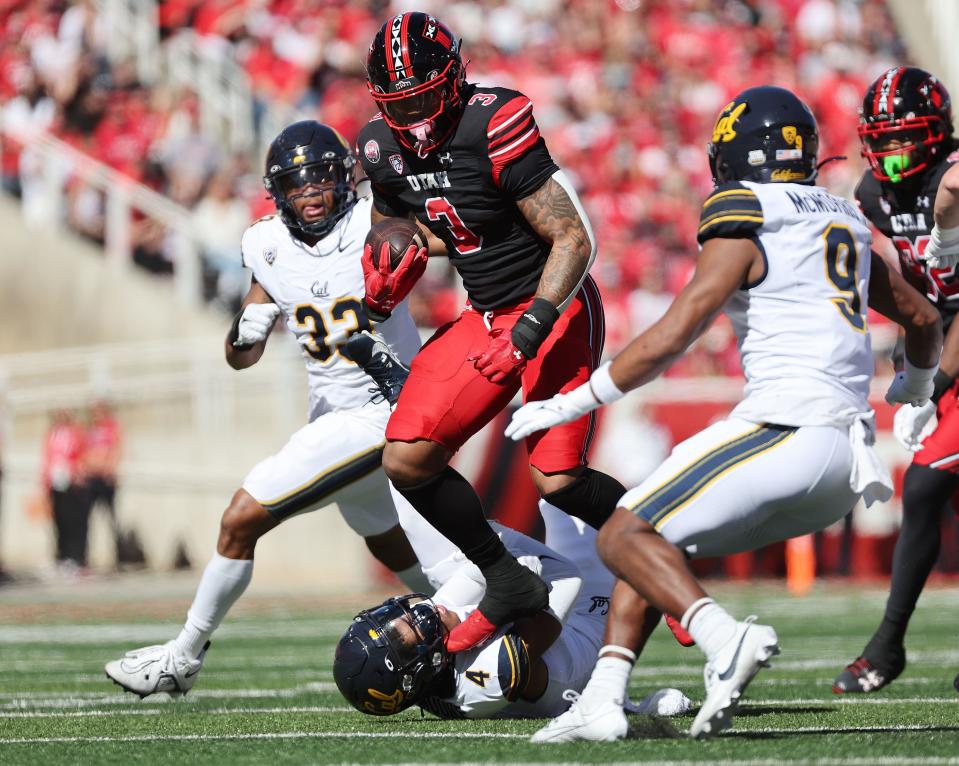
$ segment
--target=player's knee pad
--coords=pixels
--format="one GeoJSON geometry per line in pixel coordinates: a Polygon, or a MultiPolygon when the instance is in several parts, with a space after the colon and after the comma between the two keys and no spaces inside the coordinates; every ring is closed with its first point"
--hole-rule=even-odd
{"type": "Polygon", "coordinates": [[[543,499],[571,516],[576,516],[595,529],[599,529],[615,510],[619,500],[626,492],[625,487],[613,477],[587,467],[569,484],[559,490],[543,495],[543,499]]]}
{"type": "Polygon", "coordinates": [[[958,475],[917,464],[911,464],[905,473],[903,483],[903,513],[911,518],[928,517],[938,518],[944,505],[955,490],[959,481],[958,475]]]}

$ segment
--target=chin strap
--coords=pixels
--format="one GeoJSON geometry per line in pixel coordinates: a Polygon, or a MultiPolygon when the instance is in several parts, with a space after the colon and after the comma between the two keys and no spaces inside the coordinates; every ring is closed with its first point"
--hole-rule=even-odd
{"type": "Polygon", "coordinates": [[[817,172],[824,166],[832,162],[837,161],[844,161],[848,159],[848,157],[844,155],[835,155],[837,156],[832,156],[825,159],[816,165],[816,170],[817,172]]]}

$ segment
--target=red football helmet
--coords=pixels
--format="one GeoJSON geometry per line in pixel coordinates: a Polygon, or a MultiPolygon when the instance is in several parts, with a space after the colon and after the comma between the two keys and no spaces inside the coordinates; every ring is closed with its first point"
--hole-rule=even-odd
{"type": "Polygon", "coordinates": [[[921,173],[937,162],[943,149],[948,151],[949,145],[944,146],[952,134],[951,103],[947,90],[937,78],[924,70],[914,67],[894,67],[882,74],[867,90],[860,112],[858,131],[862,146],[862,154],[869,161],[873,175],[882,182],[896,183],[921,173]]]}
{"type": "Polygon", "coordinates": [[[443,142],[454,128],[462,112],[461,92],[465,79],[465,67],[460,55],[460,42],[447,27],[428,14],[420,12],[398,14],[383,25],[370,45],[367,61],[368,87],[385,120],[401,144],[423,156],[443,142]]]}

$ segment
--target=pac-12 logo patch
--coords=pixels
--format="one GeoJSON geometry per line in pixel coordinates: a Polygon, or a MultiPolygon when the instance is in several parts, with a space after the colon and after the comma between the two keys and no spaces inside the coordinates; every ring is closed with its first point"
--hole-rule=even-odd
{"type": "Polygon", "coordinates": [[[366,141],[364,148],[364,153],[369,162],[375,164],[379,162],[380,158],[380,149],[377,141],[373,140],[366,141]]]}
{"type": "Polygon", "coordinates": [[[402,175],[404,170],[404,164],[402,158],[399,154],[393,154],[389,156],[389,161],[394,170],[399,174],[402,175]]]}
{"type": "Polygon", "coordinates": [[[262,254],[263,258],[268,265],[272,265],[276,259],[277,255],[277,251],[276,247],[271,246],[264,248],[262,254]]]}

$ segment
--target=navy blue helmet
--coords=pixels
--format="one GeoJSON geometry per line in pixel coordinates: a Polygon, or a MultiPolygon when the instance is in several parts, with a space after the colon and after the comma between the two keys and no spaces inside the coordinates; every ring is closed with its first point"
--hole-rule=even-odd
{"type": "Polygon", "coordinates": [[[333,668],[334,679],[341,693],[361,713],[380,716],[391,715],[408,708],[426,695],[433,679],[448,666],[448,655],[444,643],[446,632],[435,604],[424,594],[411,594],[389,599],[379,606],[359,613],[336,646],[333,668]]]}
{"type": "Polygon", "coordinates": [[[809,108],[792,91],[774,86],[760,86],[743,91],[724,107],[717,120],[708,149],[710,167],[715,184],[733,181],[812,183],[816,179],[819,138],[816,120],[809,108]]]}
{"type": "Polygon", "coordinates": [[[295,122],[285,128],[271,143],[266,159],[263,182],[273,199],[281,219],[288,228],[319,237],[325,236],[356,202],[354,174],[355,159],[348,143],[336,130],[313,120],[295,122]],[[309,222],[298,216],[291,202],[306,193],[315,194],[317,189],[328,189],[332,187],[334,202],[329,214],[317,221],[309,222]]]}

